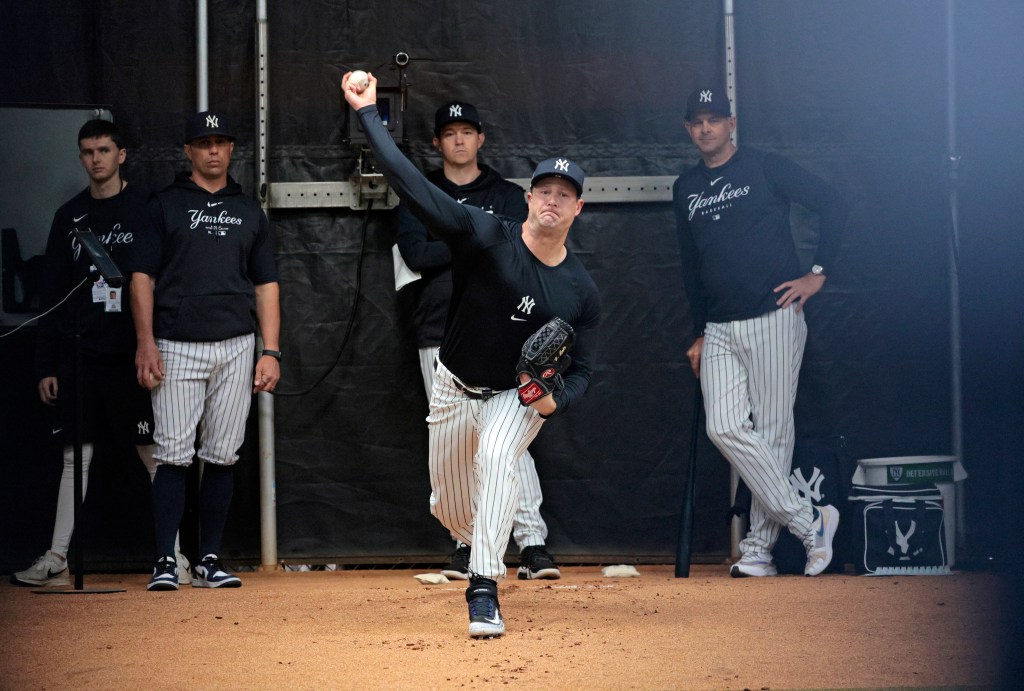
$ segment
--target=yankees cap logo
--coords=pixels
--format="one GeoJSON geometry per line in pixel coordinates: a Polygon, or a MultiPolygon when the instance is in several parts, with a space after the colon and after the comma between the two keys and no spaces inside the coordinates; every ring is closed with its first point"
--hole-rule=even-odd
{"type": "Polygon", "coordinates": [[[704,90],[700,92],[699,99],[701,103],[710,103],[712,100],[712,92],[709,90],[704,90]]]}
{"type": "Polygon", "coordinates": [[[212,128],[219,128],[219,122],[217,116],[211,114],[206,117],[206,126],[212,128]]]}
{"type": "Polygon", "coordinates": [[[449,116],[453,118],[462,117],[462,106],[458,104],[454,104],[450,106],[449,112],[449,116]]]}
{"type": "Polygon", "coordinates": [[[569,161],[566,159],[557,159],[554,165],[556,169],[568,173],[569,171],[569,161]]]}

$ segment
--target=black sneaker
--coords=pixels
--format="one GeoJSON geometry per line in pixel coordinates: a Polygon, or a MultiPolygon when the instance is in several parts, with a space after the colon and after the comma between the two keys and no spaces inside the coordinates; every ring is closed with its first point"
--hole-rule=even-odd
{"type": "Polygon", "coordinates": [[[241,587],[241,581],[237,576],[227,573],[223,568],[216,554],[208,554],[195,566],[192,587],[218,588],[223,587],[241,587]]]}
{"type": "Polygon", "coordinates": [[[166,556],[157,560],[151,580],[147,586],[147,590],[152,591],[176,591],[179,587],[177,571],[177,562],[173,556],[166,556]]]}
{"type": "Polygon", "coordinates": [[[469,545],[459,543],[451,558],[449,565],[441,570],[441,574],[445,576],[449,579],[462,580],[469,580],[469,564],[471,549],[469,545]]]}
{"type": "Polygon", "coordinates": [[[520,580],[535,579],[560,579],[560,572],[552,557],[542,544],[538,546],[526,546],[521,553],[521,564],[518,569],[517,576],[520,580]]]}
{"type": "Polygon", "coordinates": [[[494,638],[503,634],[505,629],[498,601],[497,585],[494,580],[481,577],[473,577],[466,592],[466,598],[468,603],[470,620],[469,627],[469,635],[474,638],[494,638]]]}

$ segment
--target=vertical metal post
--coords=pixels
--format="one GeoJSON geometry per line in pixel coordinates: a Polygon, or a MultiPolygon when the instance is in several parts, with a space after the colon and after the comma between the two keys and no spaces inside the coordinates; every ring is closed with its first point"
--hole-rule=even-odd
{"type": "MultiPolygon", "coordinates": [[[[726,87],[731,106],[733,116],[737,115],[736,79],[734,13],[733,0],[723,0],[725,39],[725,53],[726,87]]],[[[735,516],[732,520],[730,526],[730,560],[735,561],[739,559],[739,544],[745,533],[744,520],[739,516],[735,516]]],[[[730,497],[735,504],[739,480],[736,470],[730,464],[730,497]]],[[[737,144],[738,138],[738,124],[731,137],[733,144],[737,144]]]]}
{"type": "Polygon", "coordinates": [[[208,46],[207,0],[196,0],[196,94],[197,112],[209,110],[208,95],[208,75],[209,71],[208,46]]]}
{"type": "MultiPolygon", "coordinates": [[[[274,422],[274,400],[272,394],[263,391],[258,396],[260,515],[261,551],[261,569],[270,570],[278,568],[278,557],[276,511],[276,484],[274,422]]],[[[267,8],[266,0],[257,0],[256,34],[256,112],[257,116],[256,149],[256,172],[258,196],[265,214],[269,211],[268,174],[269,153],[268,144],[269,110],[268,35],[267,8]]]]}
{"type": "MultiPolygon", "coordinates": [[[[951,374],[951,444],[953,453],[963,464],[962,358],[961,345],[961,317],[959,271],[959,241],[958,178],[960,158],[957,148],[956,121],[955,19],[954,0],[946,0],[945,7],[946,17],[947,67],[947,145],[948,157],[950,230],[949,235],[949,275],[951,374]]],[[[958,546],[964,544],[966,528],[963,492],[954,488],[956,509],[956,541],[958,546]]]]}

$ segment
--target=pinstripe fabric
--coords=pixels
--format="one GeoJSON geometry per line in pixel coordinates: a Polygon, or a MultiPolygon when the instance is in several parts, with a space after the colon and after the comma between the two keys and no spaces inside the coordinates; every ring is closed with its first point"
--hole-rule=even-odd
{"type": "Polygon", "coordinates": [[[190,466],[194,453],[205,462],[221,465],[233,465],[238,459],[237,452],[244,440],[245,426],[250,408],[255,339],[252,333],[220,341],[210,342],[186,342],[157,339],[157,345],[164,363],[165,380],[152,391],[155,423],[154,440],[157,445],[156,459],[163,463],[181,466],[190,466]],[[197,431],[201,427],[198,453],[193,449],[197,431]]]}
{"type": "Polygon", "coordinates": [[[507,548],[520,489],[516,463],[539,432],[544,420],[533,408],[521,406],[515,389],[506,390],[485,401],[470,399],[455,387],[451,372],[438,360],[433,384],[428,423],[430,452],[429,469],[432,490],[431,511],[456,539],[471,545],[470,572],[496,580],[505,576],[504,554],[507,548]]]}
{"type": "Polygon", "coordinates": [[[751,490],[750,530],[739,546],[743,557],[769,559],[781,526],[785,526],[807,545],[813,518],[810,502],[801,498],[788,481],[795,439],[793,409],[807,331],[803,313],[790,308],[776,310],[752,319],[706,325],[701,362],[701,384],[706,406],[708,436],[751,490]]]}
{"type": "MultiPolygon", "coordinates": [[[[513,520],[512,535],[520,549],[534,545],[544,545],[548,534],[547,526],[540,513],[540,508],[543,497],[534,459],[527,449],[519,458],[516,464],[516,471],[520,484],[520,491],[513,520]]],[[[439,346],[419,348],[419,361],[425,387],[429,397],[432,390],[434,375],[434,364],[437,360],[439,346]]]]}

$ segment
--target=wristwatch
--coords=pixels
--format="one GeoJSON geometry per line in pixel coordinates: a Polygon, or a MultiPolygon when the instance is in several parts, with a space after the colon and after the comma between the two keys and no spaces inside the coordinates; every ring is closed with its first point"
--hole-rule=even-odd
{"type": "Polygon", "coordinates": [[[266,349],[262,350],[262,356],[271,356],[281,362],[282,356],[281,351],[266,349]]]}
{"type": "Polygon", "coordinates": [[[821,276],[825,275],[825,269],[821,265],[815,264],[809,269],[811,273],[816,276],[821,276]]]}

